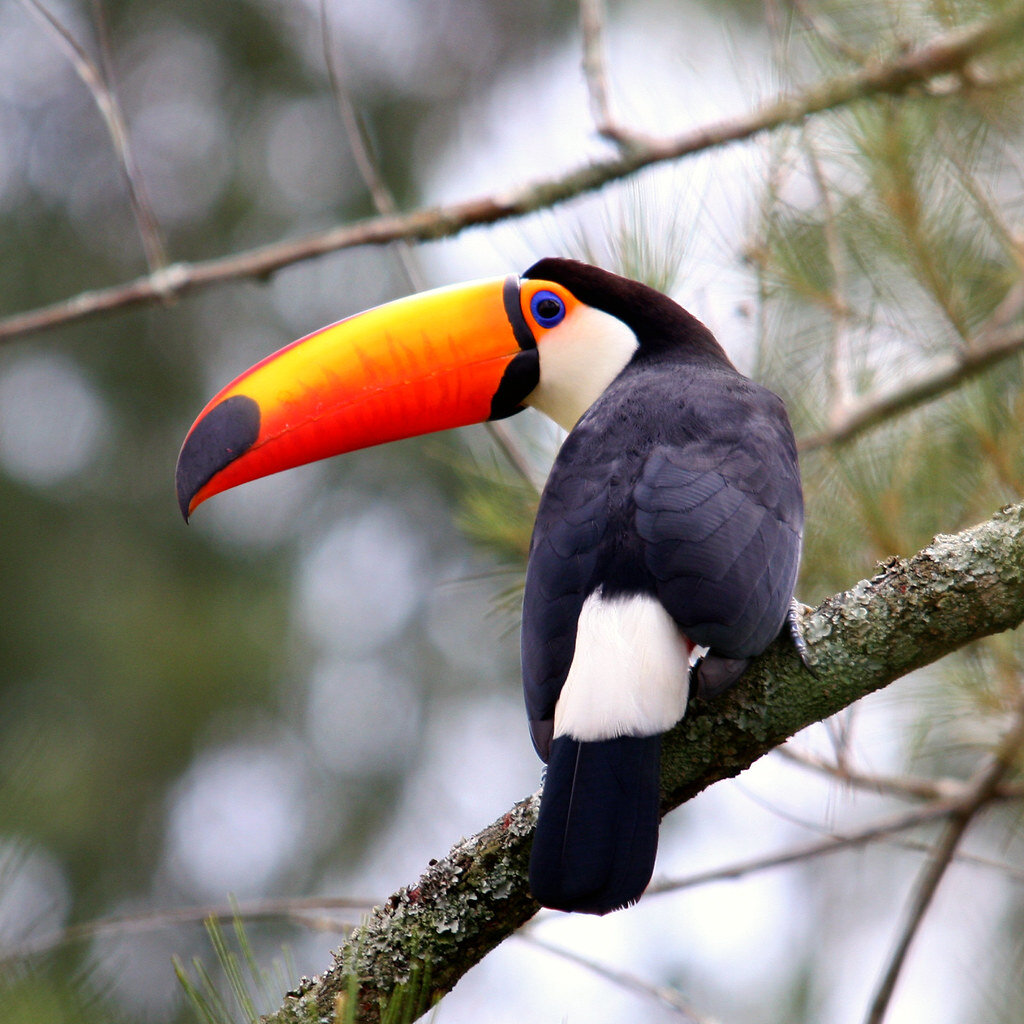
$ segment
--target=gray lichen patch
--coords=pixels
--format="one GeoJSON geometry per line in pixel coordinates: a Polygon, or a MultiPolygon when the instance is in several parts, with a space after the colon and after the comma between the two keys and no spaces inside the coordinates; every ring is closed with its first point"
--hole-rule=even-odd
{"type": "MultiPolygon", "coordinates": [[[[736,688],[715,701],[694,700],[684,720],[664,739],[662,764],[663,810],[669,810],[717,780],[737,774],[785,738],[909,672],[983,636],[1016,627],[1024,618],[1024,505],[1014,505],[976,527],[954,536],[940,536],[911,559],[889,559],[870,580],[863,580],[815,608],[798,610],[798,628],[807,649],[802,660],[790,635],[784,635],[753,664],[736,688]]],[[[537,908],[526,887],[526,868],[539,797],[534,793],[476,836],[457,843],[446,857],[430,865],[416,885],[402,889],[372,913],[339,954],[335,967],[289,1000],[267,1024],[335,1024],[353,1009],[356,1021],[378,1021],[390,999],[408,1000],[402,1006],[426,1009],[484,955],[534,914],[537,908]]]]}

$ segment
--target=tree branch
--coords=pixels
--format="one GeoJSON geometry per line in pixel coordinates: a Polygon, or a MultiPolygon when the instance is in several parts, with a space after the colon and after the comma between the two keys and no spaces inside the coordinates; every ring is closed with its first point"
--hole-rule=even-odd
{"type": "Polygon", "coordinates": [[[611,108],[604,42],[604,33],[606,13],[602,0],[580,0],[580,23],[582,38],[582,69],[589,99],[591,114],[597,133],[606,140],[622,148],[648,143],[650,139],[625,127],[614,118],[611,108]]]}
{"type": "MultiPolygon", "coordinates": [[[[867,845],[881,839],[889,839],[906,831],[949,818],[959,812],[965,801],[964,797],[939,797],[919,806],[875,821],[855,831],[841,834],[830,834],[821,839],[790,847],[773,854],[767,854],[698,872],[677,879],[656,879],[647,889],[644,899],[718,882],[736,880],[752,874],[867,845]]],[[[1008,865],[985,861],[983,867],[1013,873],[1014,869],[1008,865]]],[[[997,793],[993,795],[992,800],[1019,799],[1020,793],[997,793]]],[[[920,848],[920,844],[901,841],[900,845],[920,848]]]]}
{"type": "Polygon", "coordinates": [[[698,1010],[680,991],[673,987],[648,983],[630,972],[597,961],[547,941],[527,929],[517,937],[528,944],[587,970],[617,986],[656,1001],[679,1016],[688,1024],[720,1024],[717,1020],[698,1010]]]}
{"type": "MultiPolygon", "coordinates": [[[[778,748],[777,753],[786,759],[827,776],[845,786],[855,787],[872,793],[889,795],[907,799],[932,801],[957,799],[965,792],[965,783],[951,778],[897,777],[857,771],[844,764],[832,762],[816,754],[788,743],[778,748]]],[[[1000,785],[997,792],[999,796],[1009,798],[1024,797],[1024,785],[1018,783],[1000,785]]]]}
{"type": "Polygon", "coordinates": [[[994,799],[1000,782],[1014,764],[1024,740],[1024,702],[1018,706],[1014,722],[988,765],[978,773],[970,788],[950,818],[928,861],[922,871],[908,907],[905,921],[865,1019],[866,1024],[882,1024],[912,943],[922,923],[934,896],[963,836],[978,813],[994,799]]]}
{"type": "Polygon", "coordinates": [[[39,0],[21,0],[22,4],[44,27],[67,56],[77,74],[90,93],[104,121],[124,178],[132,211],[135,218],[150,271],[155,273],[166,266],[167,260],[161,232],[130,145],[128,131],[115,89],[106,20],[99,0],[93,0],[94,16],[101,54],[102,67],[92,59],[66,26],[39,0]]]}
{"type": "MultiPolygon", "coordinates": [[[[927,85],[952,72],[962,72],[972,60],[1018,37],[1024,27],[1024,3],[1016,2],[992,18],[939,35],[921,46],[818,84],[791,96],[782,97],[740,117],[714,123],[671,138],[638,142],[608,159],[587,164],[565,174],[512,188],[506,193],[485,196],[402,215],[385,215],[207,261],[175,264],[129,282],[97,290],[0,320],[0,342],[115,310],[167,300],[230,281],[263,278],[288,265],[339,250],[364,245],[382,245],[399,239],[428,240],[454,236],[469,227],[515,218],[568,201],[649,167],[748,139],[762,133],[872,96],[898,94],[927,85]]],[[[961,74],[961,85],[969,88],[970,76],[961,74]]]]}
{"type": "MultiPolygon", "coordinates": [[[[341,123],[359,174],[367,188],[377,213],[384,216],[396,215],[400,210],[375,159],[365,127],[345,82],[336,48],[332,42],[327,0],[320,0],[320,26],[324,60],[341,123]]],[[[408,240],[398,240],[392,247],[399,265],[410,287],[417,291],[424,290],[427,285],[408,240]]]]}
{"type": "MultiPolygon", "coordinates": [[[[684,720],[668,734],[663,745],[663,809],[667,812],[713,783],[735,775],[801,728],[827,717],[903,675],[984,636],[1016,627],[1024,620],[1024,503],[1007,507],[988,521],[954,536],[940,536],[911,559],[890,559],[876,575],[802,613],[801,625],[814,675],[803,665],[789,639],[783,637],[754,663],[737,689],[715,701],[693,701],[684,720]]],[[[512,807],[503,817],[429,867],[414,887],[401,889],[367,919],[336,956],[336,965],[292,994],[267,1024],[339,1020],[353,998],[356,1021],[378,1022],[385,1002],[411,992],[420,1013],[454,986],[464,973],[538,910],[526,887],[526,868],[537,805],[536,794],[512,807]]]]}
{"type": "Polygon", "coordinates": [[[987,332],[984,341],[974,341],[972,345],[944,359],[936,359],[932,369],[889,393],[870,395],[852,404],[837,417],[831,428],[816,434],[801,437],[798,442],[799,452],[805,453],[829,446],[847,443],[873,427],[949,392],[964,382],[980,374],[1001,361],[1024,350],[1024,327],[1019,326],[987,332]]]}

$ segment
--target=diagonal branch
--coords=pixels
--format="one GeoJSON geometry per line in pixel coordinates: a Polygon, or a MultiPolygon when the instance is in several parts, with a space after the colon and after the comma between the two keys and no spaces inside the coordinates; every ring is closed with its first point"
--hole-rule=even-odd
{"type": "MultiPolygon", "coordinates": [[[[833,762],[812,752],[788,743],[778,749],[777,753],[792,762],[820,773],[842,784],[878,794],[884,794],[905,799],[935,801],[959,799],[964,791],[964,782],[950,778],[897,777],[857,771],[844,764],[833,762]]],[[[1013,798],[1024,797],[1024,786],[1020,783],[1007,783],[999,786],[997,792],[1000,797],[1013,798]]]]}
{"type": "MultiPolygon", "coordinates": [[[[923,805],[876,821],[855,831],[837,835],[828,835],[821,839],[787,848],[775,854],[767,854],[694,873],[682,878],[657,880],[646,889],[645,898],[697,887],[712,883],[736,880],[758,872],[791,865],[822,856],[867,845],[877,840],[889,838],[924,825],[947,819],[960,811],[964,804],[964,798],[938,797],[923,805]]],[[[985,861],[982,866],[1007,873],[1012,877],[1020,877],[1019,873],[1009,865],[985,861]]],[[[1011,792],[1001,793],[997,790],[992,796],[993,800],[1019,798],[1020,794],[1011,792]]],[[[919,844],[904,841],[900,845],[919,848],[919,844]]]]}
{"type": "Polygon", "coordinates": [[[124,177],[132,210],[139,231],[150,272],[156,273],[166,265],[167,261],[161,232],[144,186],[142,177],[130,146],[128,131],[114,85],[106,20],[100,0],[94,0],[94,14],[101,51],[102,67],[93,60],[67,27],[39,0],[20,0],[27,11],[36,18],[65,54],[83,83],[89,91],[103,119],[124,177]]]}
{"type": "MultiPolygon", "coordinates": [[[[967,347],[944,359],[936,359],[932,369],[889,393],[877,394],[851,404],[829,429],[799,438],[798,448],[801,454],[851,441],[872,428],[894,417],[950,392],[967,380],[979,375],[1001,361],[1024,350],[1024,327],[1016,325],[986,331],[967,347]]],[[[1024,300],[1024,279],[1010,292],[1024,300]]]]}
{"type": "Polygon", "coordinates": [[[644,144],[650,140],[639,133],[625,127],[613,117],[609,94],[609,86],[604,46],[605,8],[602,0],[579,0],[580,23],[582,38],[582,67],[593,121],[598,134],[605,139],[623,148],[644,144]]]}
{"type": "Polygon", "coordinates": [[[875,96],[898,94],[927,86],[955,71],[962,74],[973,60],[1003,44],[1014,41],[1024,29],[1024,4],[1018,0],[993,17],[937,36],[925,44],[787,96],[783,96],[743,116],[714,123],[669,138],[636,143],[610,158],[583,165],[564,174],[519,186],[508,191],[400,215],[386,215],[206,261],[176,264],[126,283],[84,293],[63,301],[0,320],[0,342],[111,311],[166,300],[230,281],[263,278],[288,265],[342,249],[365,245],[382,245],[399,239],[428,240],[454,236],[467,228],[515,218],[568,201],[646,168],[748,139],[814,115],[875,96]]]}
{"type": "MultiPolygon", "coordinates": [[[[685,718],[664,740],[662,774],[663,808],[666,812],[719,780],[735,775],[799,729],[831,715],[866,694],[981,637],[1015,627],[1024,621],[1024,506],[1010,506],[986,522],[954,536],[941,536],[911,559],[893,559],[875,576],[803,613],[801,625],[814,675],[803,666],[791,643],[782,638],[752,666],[742,684],[718,701],[694,701],[685,718]]],[[[330,1024],[352,1009],[357,1021],[378,1022],[386,1000],[412,990],[420,1013],[449,990],[466,971],[537,912],[524,880],[538,798],[531,796],[427,869],[415,886],[395,893],[384,906],[379,906],[336,956],[335,966],[294,993],[267,1024],[296,1024],[314,1019],[330,1024]]]]}
{"type": "Polygon", "coordinates": [[[1018,708],[1013,724],[988,765],[979,772],[965,797],[951,816],[922,871],[908,908],[906,919],[874,996],[866,1018],[866,1024],[882,1024],[911,945],[960,842],[974,818],[995,798],[999,784],[1014,764],[1024,742],[1024,702],[1018,708]]]}
{"type": "MultiPolygon", "coordinates": [[[[320,0],[320,28],[325,65],[343,129],[359,174],[369,193],[377,213],[386,217],[398,213],[398,206],[374,157],[365,126],[345,81],[336,49],[332,42],[330,22],[326,0],[320,0]]],[[[408,240],[397,240],[393,247],[397,260],[410,287],[417,291],[424,290],[426,284],[408,240]]]]}
{"type": "MultiPolygon", "coordinates": [[[[365,127],[345,82],[332,41],[326,0],[320,0],[321,34],[325,61],[339,116],[358,170],[378,214],[388,216],[397,214],[398,206],[373,155],[372,148],[365,127]]],[[[527,458],[507,425],[498,419],[485,423],[485,428],[494,440],[512,468],[534,490],[540,490],[527,458]]],[[[397,239],[391,247],[402,273],[411,289],[421,291],[427,287],[426,281],[418,263],[413,245],[408,239],[397,239]]]]}
{"type": "Polygon", "coordinates": [[[537,948],[583,968],[622,988],[653,999],[677,1015],[687,1024],[718,1024],[717,1020],[708,1016],[700,1011],[674,987],[652,984],[623,969],[607,965],[545,940],[531,931],[527,930],[520,933],[518,938],[537,948]]]}

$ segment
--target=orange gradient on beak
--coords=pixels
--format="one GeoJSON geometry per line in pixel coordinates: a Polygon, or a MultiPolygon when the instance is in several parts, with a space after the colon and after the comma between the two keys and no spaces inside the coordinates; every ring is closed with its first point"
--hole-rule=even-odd
{"type": "Polygon", "coordinates": [[[364,447],[509,415],[536,384],[536,349],[520,310],[517,278],[498,278],[426,292],[371,309],[306,336],[256,364],[223,389],[207,404],[185,439],[178,462],[177,482],[179,502],[186,519],[200,503],[220,491],[289,468],[364,447]]]}

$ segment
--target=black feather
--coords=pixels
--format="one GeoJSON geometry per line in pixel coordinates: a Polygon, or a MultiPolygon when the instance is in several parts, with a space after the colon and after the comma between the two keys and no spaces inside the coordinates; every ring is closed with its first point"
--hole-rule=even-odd
{"type": "Polygon", "coordinates": [[[581,301],[619,318],[631,328],[640,344],[633,358],[572,429],[557,457],[541,499],[533,535],[524,596],[522,643],[524,692],[534,745],[549,765],[531,869],[533,894],[547,906],[601,913],[639,898],[651,875],[657,840],[658,737],[627,736],[590,743],[553,735],[555,707],[575,656],[577,622],[586,599],[599,590],[603,600],[642,595],[657,599],[691,642],[711,649],[694,682],[701,695],[715,695],[734,683],[750,658],[762,652],[780,631],[788,613],[799,562],[804,512],[795,443],[782,400],[739,373],[706,327],[667,297],[639,284],[569,260],[542,260],[524,275],[562,283],[581,301]]]}
{"type": "Polygon", "coordinates": [[[653,872],[658,840],[659,810],[660,737],[624,737],[596,742],[579,742],[563,735],[553,741],[530,862],[530,886],[534,897],[546,907],[601,915],[637,900],[653,872]]]}
{"type": "MultiPolygon", "coordinates": [[[[648,594],[658,599],[693,643],[711,648],[714,655],[742,661],[764,651],[785,622],[799,564],[803,510],[795,443],[781,400],[736,372],[689,366],[685,358],[645,360],[641,351],[569,434],[554,464],[538,509],[528,566],[523,611],[522,652],[525,697],[530,722],[550,721],[575,652],[576,626],[585,599],[600,587],[604,598],[648,594]]],[[[536,743],[542,759],[548,756],[543,744],[536,743]]]]}

